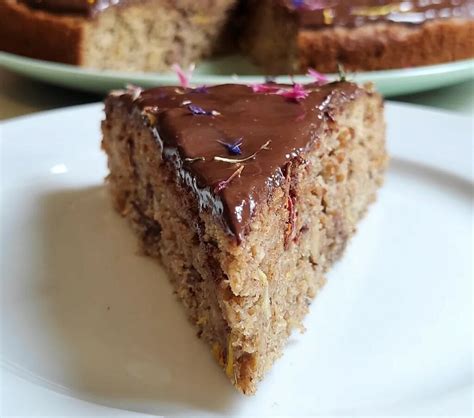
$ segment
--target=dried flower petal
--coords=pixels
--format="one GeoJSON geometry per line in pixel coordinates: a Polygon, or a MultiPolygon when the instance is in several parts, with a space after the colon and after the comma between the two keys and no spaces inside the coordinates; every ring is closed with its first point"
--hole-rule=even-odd
{"type": "Polygon", "coordinates": [[[233,179],[241,174],[244,168],[244,166],[239,166],[228,179],[224,180],[218,182],[214,188],[214,193],[216,194],[218,193],[227,187],[233,179]]]}
{"type": "Polygon", "coordinates": [[[321,85],[325,84],[329,82],[329,80],[327,76],[311,68],[309,68],[307,74],[308,76],[314,79],[317,84],[321,85]]]}
{"type": "Polygon", "coordinates": [[[220,112],[214,110],[208,111],[197,105],[190,103],[191,104],[187,104],[187,107],[190,112],[194,115],[199,115],[216,116],[220,115],[220,112]]]}
{"type": "Polygon", "coordinates": [[[132,101],[134,101],[138,99],[143,90],[141,87],[132,84],[128,84],[126,85],[127,93],[131,95],[132,101]]]}
{"type": "Polygon", "coordinates": [[[195,88],[190,92],[195,93],[199,93],[206,94],[210,91],[208,91],[208,87],[206,85],[202,85],[195,88]]]}
{"type": "Polygon", "coordinates": [[[205,161],[205,157],[198,156],[200,157],[189,158],[185,158],[185,162],[191,163],[199,161],[205,161]]]}
{"type": "Polygon", "coordinates": [[[179,64],[176,63],[172,65],[172,68],[176,73],[178,77],[181,87],[185,88],[189,88],[192,75],[196,65],[192,64],[190,65],[187,72],[182,69],[179,64]]]}
{"type": "Polygon", "coordinates": [[[116,89],[118,90],[114,90],[110,91],[109,95],[113,97],[118,97],[123,95],[126,94],[126,90],[120,89],[116,89]]]}
{"type": "Polygon", "coordinates": [[[297,9],[314,10],[322,10],[333,5],[333,2],[328,0],[293,0],[293,7],[297,9]]]}
{"type": "Polygon", "coordinates": [[[302,84],[298,83],[295,83],[291,88],[287,89],[280,89],[275,93],[284,97],[288,100],[298,102],[303,99],[304,99],[309,95],[308,91],[305,90],[302,84]]]}
{"type": "Polygon", "coordinates": [[[243,139],[244,138],[238,138],[237,140],[232,143],[225,142],[220,140],[216,141],[220,144],[224,146],[231,155],[241,155],[242,151],[241,152],[240,146],[242,145],[243,139]]]}
{"type": "Polygon", "coordinates": [[[337,68],[338,66],[338,70],[339,80],[341,82],[345,82],[346,80],[346,75],[344,67],[341,63],[338,63],[337,68]]]}
{"type": "Polygon", "coordinates": [[[268,147],[271,142],[271,140],[269,140],[264,144],[255,152],[249,156],[244,158],[237,159],[225,158],[227,157],[214,156],[213,160],[215,161],[219,161],[224,162],[236,164],[237,163],[242,163],[252,159],[255,158],[258,153],[263,150],[268,150],[269,148],[268,147]]]}
{"type": "Polygon", "coordinates": [[[199,106],[198,106],[194,104],[188,104],[187,107],[192,114],[195,115],[208,115],[209,113],[199,106]]]}
{"type": "Polygon", "coordinates": [[[278,86],[271,83],[264,83],[260,84],[256,84],[249,86],[251,87],[253,92],[256,93],[275,93],[279,90],[278,86]]]}

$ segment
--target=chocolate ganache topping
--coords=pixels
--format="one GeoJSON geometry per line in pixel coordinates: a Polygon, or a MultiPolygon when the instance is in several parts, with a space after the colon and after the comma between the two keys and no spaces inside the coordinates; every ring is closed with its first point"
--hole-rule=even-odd
{"type": "Polygon", "coordinates": [[[356,27],[373,22],[386,22],[410,24],[421,24],[427,21],[435,19],[458,18],[474,18],[474,0],[405,0],[401,1],[387,0],[280,0],[284,6],[296,13],[302,27],[314,28],[332,26],[356,27]]]}
{"type": "Polygon", "coordinates": [[[161,87],[143,91],[132,91],[122,95],[120,100],[131,112],[140,111],[149,125],[161,147],[163,158],[176,173],[179,182],[192,191],[198,199],[201,210],[209,210],[219,219],[230,234],[240,241],[246,233],[259,203],[266,201],[274,188],[283,183],[287,175],[288,166],[294,161],[302,162],[306,151],[320,138],[325,121],[331,120],[344,104],[351,101],[364,91],[348,81],[319,86],[315,84],[287,86],[272,83],[250,87],[242,85],[223,85],[193,89],[187,88],[161,87]]]}
{"type": "MultiPolygon", "coordinates": [[[[275,0],[275,3],[281,3],[286,7],[298,13],[302,26],[309,27],[332,26],[358,26],[370,22],[384,21],[400,23],[420,24],[428,20],[444,18],[474,18],[474,0],[347,0],[275,0]]],[[[91,16],[111,6],[135,0],[19,0],[32,7],[58,13],[70,13],[91,16]]]]}
{"type": "Polygon", "coordinates": [[[125,0],[20,0],[24,3],[33,8],[41,9],[56,13],[63,13],[78,14],[87,16],[91,16],[109,7],[123,2],[125,0]]]}

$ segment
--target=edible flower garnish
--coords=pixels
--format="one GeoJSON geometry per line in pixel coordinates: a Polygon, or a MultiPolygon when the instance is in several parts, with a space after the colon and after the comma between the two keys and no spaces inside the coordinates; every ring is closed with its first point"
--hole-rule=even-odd
{"type": "Polygon", "coordinates": [[[238,167],[228,179],[224,180],[218,182],[214,188],[214,193],[218,193],[227,187],[233,179],[241,174],[244,168],[244,166],[243,165],[238,167]]]}
{"type": "Polygon", "coordinates": [[[280,95],[291,101],[299,102],[301,100],[307,97],[309,93],[305,90],[302,84],[298,83],[294,83],[292,87],[288,89],[281,89],[276,92],[276,94],[280,95]]]}
{"type": "Polygon", "coordinates": [[[239,158],[233,158],[235,159],[225,157],[215,156],[213,158],[214,161],[218,161],[237,164],[238,163],[242,163],[252,159],[255,158],[258,153],[263,150],[268,150],[269,148],[268,147],[271,142],[271,140],[269,140],[264,144],[255,152],[249,156],[248,157],[237,159],[239,158]]]}
{"type": "Polygon", "coordinates": [[[257,84],[250,86],[255,93],[261,93],[276,94],[282,96],[291,101],[298,102],[303,99],[307,97],[309,93],[305,90],[303,85],[299,83],[293,83],[292,87],[288,88],[282,88],[279,85],[271,83],[264,83],[262,84],[257,84]]]}
{"type": "Polygon", "coordinates": [[[132,101],[134,101],[138,99],[143,90],[141,87],[131,84],[127,84],[126,87],[127,93],[131,95],[132,101]]]}
{"type": "Polygon", "coordinates": [[[297,9],[316,10],[321,10],[331,6],[330,2],[327,0],[293,0],[293,7],[297,9]]]}
{"type": "Polygon", "coordinates": [[[205,161],[205,157],[202,157],[198,156],[200,157],[189,158],[185,158],[185,161],[189,163],[191,163],[199,161],[205,161]]]}
{"type": "Polygon", "coordinates": [[[262,84],[257,84],[251,85],[252,91],[255,93],[275,93],[279,90],[278,86],[271,83],[260,83],[262,84]]]}
{"type": "Polygon", "coordinates": [[[338,63],[337,67],[338,69],[339,81],[341,82],[345,82],[346,80],[346,75],[344,67],[341,63],[338,63]]]}
{"type": "Polygon", "coordinates": [[[189,88],[193,72],[195,68],[195,65],[193,64],[190,65],[187,72],[182,69],[180,65],[176,63],[172,65],[172,68],[176,73],[178,77],[181,87],[185,88],[189,88]]]}
{"type": "Polygon", "coordinates": [[[210,111],[207,111],[205,110],[201,107],[191,103],[187,105],[188,110],[194,115],[199,115],[216,116],[220,115],[220,112],[214,110],[210,111]]]}
{"type": "Polygon", "coordinates": [[[220,140],[216,141],[220,144],[224,146],[231,155],[241,155],[242,152],[240,146],[242,145],[243,139],[244,138],[238,138],[237,140],[232,143],[225,142],[220,140]]]}
{"type": "Polygon", "coordinates": [[[327,83],[329,80],[327,76],[311,68],[309,68],[307,74],[308,76],[314,79],[315,82],[320,85],[327,83]]]}
{"type": "Polygon", "coordinates": [[[195,88],[190,92],[195,93],[200,93],[207,94],[208,92],[208,87],[206,85],[202,85],[195,88]]]}

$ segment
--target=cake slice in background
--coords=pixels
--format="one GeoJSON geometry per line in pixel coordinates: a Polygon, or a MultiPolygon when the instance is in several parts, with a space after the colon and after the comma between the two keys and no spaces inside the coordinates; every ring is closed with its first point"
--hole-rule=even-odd
{"type": "Polygon", "coordinates": [[[173,62],[186,67],[216,53],[234,53],[240,43],[242,55],[250,58],[269,74],[305,73],[309,67],[324,72],[335,72],[339,62],[349,71],[365,71],[436,64],[474,57],[474,4],[472,0],[403,1],[381,0],[177,0],[1,0],[0,5],[0,50],[34,58],[94,68],[133,71],[167,71],[173,62]]]}
{"type": "Polygon", "coordinates": [[[277,74],[294,73],[305,73],[309,67],[322,72],[336,72],[338,63],[350,71],[368,71],[429,65],[465,59],[474,58],[474,2],[470,0],[403,1],[381,0],[244,0],[244,13],[248,20],[243,31],[243,51],[269,73],[277,74]]]}
{"type": "Polygon", "coordinates": [[[160,259],[167,269],[174,288],[199,336],[207,342],[232,383],[245,394],[255,393],[257,383],[280,355],[290,333],[303,327],[302,321],[313,299],[325,281],[324,273],[339,257],[381,184],[387,160],[382,98],[369,87],[364,88],[348,82],[338,82],[320,86],[313,84],[307,86],[267,84],[254,86],[224,85],[197,88],[161,87],[145,91],[138,89],[113,93],[106,98],[102,146],[108,156],[108,184],[116,209],[130,221],[141,240],[143,252],[160,259]]]}
{"type": "Polygon", "coordinates": [[[163,0],[0,0],[0,50],[39,59],[101,69],[136,71],[168,71],[172,63],[178,62],[182,65],[186,66],[209,55],[218,47],[227,26],[228,16],[237,0],[207,0],[203,1],[187,0],[172,1],[163,0]]]}

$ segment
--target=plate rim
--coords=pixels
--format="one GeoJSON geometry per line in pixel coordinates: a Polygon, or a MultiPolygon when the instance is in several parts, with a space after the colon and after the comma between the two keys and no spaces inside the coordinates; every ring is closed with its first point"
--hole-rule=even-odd
{"type": "MultiPolygon", "coordinates": [[[[101,105],[104,105],[100,102],[85,104],[50,110],[43,111],[23,116],[13,118],[0,122],[0,127],[18,124],[33,119],[47,118],[49,115],[54,114],[58,115],[64,112],[74,112],[78,110],[90,110],[97,109],[98,112],[101,105]]],[[[435,115],[443,114],[450,117],[454,117],[464,121],[472,121],[468,116],[456,114],[457,113],[431,108],[426,106],[402,103],[390,101],[385,101],[391,108],[391,112],[399,108],[416,108],[419,110],[435,115]]],[[[74,399],[84,400],[87,402],[91,402],[90,400],[84,399],[74,396],[66,395],[74,399]]],[[[10,140],[6,135],[0,138],[1,142],[10,140]]],[[[1,369],[3,370],[3,358],[0,356],[1,369]]],[[[459,139],[466,145],[466,141],[461,138],[459,139]]],[[[104,405],[93,403],[93,405],[103,406],[104,405]]],[[[54,390],[52,391],[55,393],[61,393],[54,390]]],[[[28,383],[32,383],[30,381],[25,379],[28,383]]],[[[99,132],[99,127],[97,127],[97,131],[99,132]]],[[[390,409],[388,404],[386,408],[390,409]]],[[[16,372],[14,376],[18,376],[16,372]]]]}
{"type": "MultiPolygon", "coordinates": [[[[132,72],[87,68],[74,65],[32,58],[8,52],[0,51],[0,65],[9,68],[19,65],[26,65],[39,70],[51,70],[72,75],[78,75],[85,78],[119,81],[127,78],[135,80],[140,79],[160,83],[177,83],[177,76],[172,72],[132,72]]],[[[364,81],[380,81],[389,78],[399,78],[403,79],[437,75],[458,72],[463,72],[474,68],[474,58],[460,60],[430,65],[404,68],[348,73],[355,75],[356,79],[364,81]]],[[[220,83],[232,81],[243,83],[251,83],[261,81],[266,77],[262,74],[243,75],[233,74],[226,75],[218,74],[195,74],[192,81],[196,84],[207,83],[220,83]]],[[[297,81],[310,80],[307,76],[302,74],[298,74],[293,77],[297,81]]],[[[279,75],[275,78],[284,82],[291,80],[289,75],[279,75]]],[[[328,73],[327,76],[332,79],[336,79],[338,74],[328,73]]]]}

